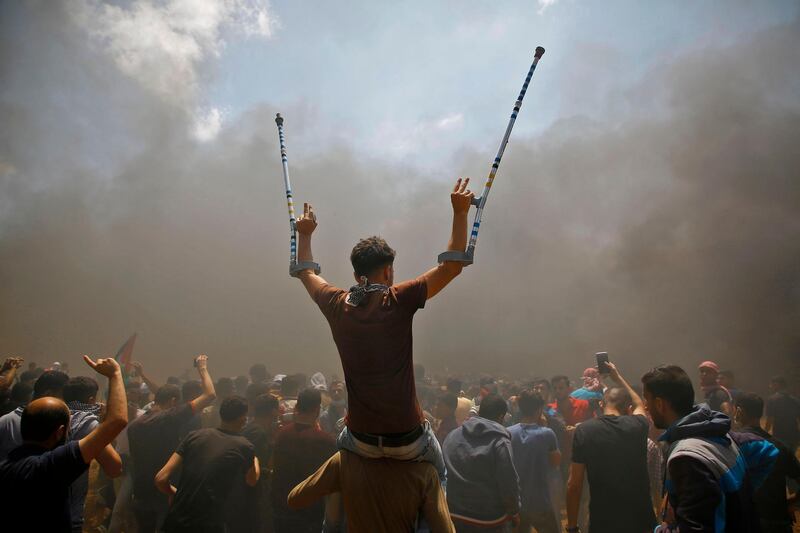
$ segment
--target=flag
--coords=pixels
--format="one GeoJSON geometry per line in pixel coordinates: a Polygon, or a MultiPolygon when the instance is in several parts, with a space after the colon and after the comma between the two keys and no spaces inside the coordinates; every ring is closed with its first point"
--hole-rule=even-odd
{"type": "Polygon", "coordinates": [[[123,371],[123,375],[127,377],[131,372],[131,361],[133,349],[137,334],[135,332],[120,348],[114,358],[120,365],[123,371]]]}

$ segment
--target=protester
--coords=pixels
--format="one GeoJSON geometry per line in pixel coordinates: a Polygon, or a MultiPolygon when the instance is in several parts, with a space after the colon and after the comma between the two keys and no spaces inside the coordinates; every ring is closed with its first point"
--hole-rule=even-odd
{"type": "Polygon", "coordinates": [[[552,429],[541,425],[545,400],[540,394],[531,390],[523,390],[517,397],[521,418],[521,422],[508,428],[511,439],[514,467],[519,476],[521,503],[519,531],[527,533],[533,526],[538,533],[556,533],[560,531],[558,518],[554,512],[555,506],[551,498],[553,474],[560,467],[561,457],[556,436],[552,429]]]}
{"type": "Polygon", "coordinates": [[[233,379],[221,376],[215,384],[215,388],[216,398],[212,404],[203,409],[201,416],[201,426],[205,428],[217,428],[221,423],[219,412],[220,407],[223,401],[235,394],[233,379]]]}
{"type": "Polygon", "coordinates": [[[462,390],[462,380],[452,378],[447,380],[447,391],[456,395],[457,397],[457,406],[455,415],[456,419],[456,424],[460,426],[469,417],[469,413],[474,406],[474,402],[465,396],[462,390]]]}
{"type": "Polygon", "coordinates": [[[731,417],[733,413],[732,401],[730,393],[718,383],[719,367],[714,361],[704,361],[698,367],[700,378],[701,389],[704,396],[704,400],[712,411],[719,411],[731,417]]]}
{"type": "Polygon", "coordinates": [[[10,395],[7,401],[2,405],[2,409],[0,409],[0,416],[3,416],[19,408],[22,408],[30,402],[33,392],[33,385],[18,380],[11,389],[10,395]]]}
{"type": "Polygon", "coordinates": [[[795,504],[797,499],[796,494],[790,502],[786,497],[787,491],[787,478],[796,481],[800,481],[800,463],[794,453],[785,444],[762,429],[760,422],[763,415],[764,407],[762,398],[752,393],[740,393],[736,399],[735,406],[736,421],[742,432],[754,434],[772,443],[776,448],[778,452],[775,465],[764,482],[755,494],[755,500],[760,522],[760,533],[792,533],[793,516],[790,510],[790,504],[795,504]]]}
{"type": "Polygon", "coordinates": [[[737,388],[735,376],[734,372],[730,370],[721,370],[717,377],[717,382],[719,386],[727,390],[730,395],[731,400],[734,404],[738,396],[742,391],[737,388]]]}
{"type": "Polygon", "coordinates": [[[645,374],[642,378],[647,409],[656,427],[666,430],[660,439],[670,444],[667,455],[666,482],[669,508],[661,531],[677,528],[682,532],[691,531],[725,532],[730,533],[758,531],[758,518],[753,505],[750,485],[746,483],[746,468],[737,446],[729,436],[731,421],[725,414],[711,410],[704,403],[694,407],[694,389],[690,379],[684,370],[676,366],[660,366],[645,374]]]}
{"type": "Polygon", "coordinates": [[[435,432],[436,438],[441,446],[448,434],[459,426],[456,420],[456,412],[458,405],[458,399],[454,393],[451,392],[441,393],[438,399],[433,414],[437,421],[435,432]]]}
{"type": "Polygon", "coordinates": [[[443,452],[448,474],[447,502],[458,533],[473,532],[492,533],[510,531],[512,523],[518,524],[520,507],[518,476],[512,460],[511,435],[501,423],[507,412],[507,403],[497,394],[490,394],[482,399],[478,416],[470,418],[461,426],[450,433],[444,443],[443,452]]]}
{"type": "MultiPolygon", "coordinates": [[[[394,252],[381,237],[371,237],[358,242],[351,252],[351,260],[357,285],[346,291],[332,286],[311,270],[304,270],[299,276],[309,294],[318,305],[328,321],[341,358],[348,395],[348,414],[345,427],[338,439],[338,447],[371,458],[386,457],[409,460],[423,457],[437,467],[440,477],[444,479],[445,473],[440,447],[418,404],[415,386],[412,349],[412,322],[414,314],[462,272],[462,263],[446,261],[413,280],[394,286],[394,252]]],[[[467,242],[467,216],[474,195],[467,189],[469,178],[463,181],[459,178],[451,195],[453,222],[448,250],[464,252],[467,242]]],[[[305,204],[303,215],[297,221],[299,261],[312,261],[311,236],[317,225],[312,206],[305,204]]]]}
{"type": "Polygon", "coordinates": [[[336,437],[340,430],[339,421],[345,417],[347,405],[345,384],[340,381],[332,381],[330,388],[330,403],[326,409],[321,413],[319,422],[322,430],[336,437]]]}
{"type": "Polygon", "coordinates": [[[317,503],[321,498],[338,492],[342,494],[347,531],[354,533],[362,532],[405,533],[417,530],[420,513],[431,533],[451,533],[455,531],[449,513],[444,493],[439,482],[437,473],[432,464],[424,462],[409,463],[403,468],[396,468],[391,459],[367,459],[347,451],[339,451],[329,459],[313,474],[294,488],[288,496],[289,509],[299,510],[317,503]]]}
{"type": "Polygon", "coordinates": [[[771,379],[769,387],[771,394],[767,401],[766,410],[767,419],[766,424],[766,430],[783,443],[794,454],[800,442],[800,401],[786,390],[786,379],[782,376],[776,376],[771,379]]]}
{"type": "Polygon", "coordinates": [[[589,509],[589,533],[644,533],[653,529],[655,521],[649,487],[649,479],[647,467],[647,436],[650,428],[643,401],[619,373],[615,365],[608,362],[609,378],[617,385],[606,389],[603,398],[603,415],[580,424],[575,430],[567,495],[567,532],[578,531],[578,516],[585,475],[588,479],[589,489],[591,495],[589,509]],[[624,501],[625,512],[619,512],[617,505],[624,501]]]}
{"type": "Polygon", "coordinates": [[[280,382],[280,398],[279,405],[282,422],[288,423],[292,421],[296,403],[300,389],[305,385],[298,375],[290,375],[283,378],[280,382]]]}
{"type": "Polygon", "coordinates": [[[176,450],[187,424],[215,399],[215,389],[207,368],[207,356],[200,355],[194,360],[202,385],[202,393],[190,402],[180,404],[180,389],[175,385],[167,384],[157,390],[153,408],[132,422],[128,430],[128,436],[133,469],[133,487],[134,509],[140,533],[151,533],[161,528],[168,510],[167,498],[158,491],[152,482],[154,478],[176,450]]]}
{"type": "MultiPolygon", "coordinates": [[[[273,529],[273,514],[269,491],[272,480],[271,471],[275,436],[278,430],[279,407],[277,397],[270,394],[264,394],[256,398],[252,403],[251,411],[253,418],[242,431],[242,435],[249,440],[254,447],[255,453],[261,467],[261,475],[254,491],[245,491],[245,498],[249,497],[251,505],[245,505],[245,513],[255,522],[251,529],[259,533],[271,533],[273,529]]],[[[231,513],[235,514],[237,509],[232,509],[231,513]]]]}
{"type": "Polygon", "coordinates": [[[226,533],[225,504],[236,485],[245,483],[252,487],[257,483],[260,473],[259,463],[252,444],[240,434],[246,422],[248,406],[244,398],[232,395],[221,403],[220,409],[221,424],[219,428],[206,428],[191,432],[181,443],[155,477],[155,484],[159,491],[168,496],[171,504],[162,529],[167,533],[226,533]],[[180,471],[180,478],[176,488],[170,481],[180,471]]]}
{"type": "Polygon", "coordinates": [[[585,399],[576,398],[571,396],[573,390],[568,377],[563,375],[552,377],[551,384],[555,401],[548,406],[563,418],[568,428],[573,428],[579,424],[592,417],[592,410],[589,402],[585,399]]]}
{"type": "Polygon", "coordinates": [[[250,383],[264,383],[269,380],[270,376],[265,365],[261,363],[256,363],[250,367],[248,374],[250,379],[250,383]]]}
{"type": "Polygon", "coordinates": [[[603,393],[604,389],[600,377],[598,369],[593,367],[589,367],[584,371],[582,376],[583,386],[569,394],[571,398],[582,399],[592,402],[593,401],[601,401],[603,398],[603,393]]]}
{"type": "Polygon", "coordinates": [[[59,532],[72,531],[73,520],[70,498],[70,487],[76,479],[85,473],[90,462],[101,454],[127,424],[127,406],[121,370],[117,362],[110,358],[94,360],[84,355],[84,361],[98,373],[108,378],[108,402],[104,420],[80,440],[67,441],[67,433],[70,423],[70,414],[67,405],[60,399],[48,396],[40,396],[25,407],[21,415],[20,427],[23,444],[10,452],[7,458],[0,463],[0,497],[5,509],[2,525],[4,531],[59,532]]]}
{"type": "Polygon", "coordinates": [[[321,465],[336,452],[335,441],[332,436],[318,428],[317,421],[320,412],[321,400],[320,390],[306,389],[299,394],[295,408],[294,419],[280,430],[276,437],[273,458],[273,471],[270,495],[274,516],[274,528],[276,533],[317,533],[321,530],[325,508],[321,503],[304,510],[291,510],[287,505],[287,497],[293,487],[315,472],[321,465]]]}
{"type": "Polygon", "coordinates": [[[14,383],[18,370],[20,369],[24,360],[23,358],[15,357],[10,357],[5,359],[4,363],[0,368],[0,393],[4,394],[10,389],[14,383]]]}

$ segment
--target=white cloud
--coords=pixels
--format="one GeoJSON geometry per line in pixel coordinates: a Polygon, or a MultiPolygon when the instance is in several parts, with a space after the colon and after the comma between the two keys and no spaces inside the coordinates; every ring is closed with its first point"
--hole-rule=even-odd
{"type": "Polygon", "coordinates": [[[189,109],[194,105],[198,90],[199,78],[198,70],[205,60],[218,56],[225,43],[224,37],[229,33],[261,37],[271,37],[276,22],[271,13],[268,0],[134,0],[123,7],[94,0],[71,0],[67,7],[75,23],[91,37],[104,53],[110,56],[120,70],[146,88],[168,101],[189,109]]]}
{"type": "Polygon", "coordinates": [[[463,112],[454,112],[437,118],[425,120],[412,124],[401,123],[390,120],[385,121],[380,124],[371,139],[371,152],[384,155],[390,158],[402,159],[410,155],[414,155],[433,148],[438,148],[456,140],[449,134],[463,129],[465,122],[463,112]]]}
{"type": "Polygon", "coordinates": [[[212,108],[200,111],[196,114],[192,134],[197,141],[203,142],[207,142],[215,139],[221,129],[224,116],[223,112],[219,108],[212,107],[212,108]]]}
{"type": "Polygon", "coordinates": [[[435,122],[435,125],[437,129],[446,131],[450,130],[459,129],[463,126],[464,122],[464,118],[463,113],[453,113],[444,117],[443,117],[435,122]]]}
{"type": "Polygon", "coordinates": [[[537,0],[539,6],[538,13],[541,14],[548,8],[556,4],[559,0],[537,0]]]}

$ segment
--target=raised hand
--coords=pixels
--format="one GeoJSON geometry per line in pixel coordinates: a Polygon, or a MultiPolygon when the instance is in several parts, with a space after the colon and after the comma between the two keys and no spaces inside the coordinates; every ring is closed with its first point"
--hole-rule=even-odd
{"type": "Polygon", "coordinates": [[[1,369],[0,367],[0,372],[4,372],[12,368],[19,369],[22,365],[24,359],[20,357],[8,357],[4,362],[1,369]]]}
{"type": "Polygon", "coordinates": [[[94,361],[87,355],[83,355],[83,358],[86,363],[97,372],[102,375],[109,378],[113,376],[117,373],[121,372],[120,367],[116,360],[112,358],[101,358],[94,361]]]}
{"type": "Polygon", "coordinates": [[[469,183],[469,178],[463,179],[459,177],[451,194],[451,203],[455,214],[463,214],[468,212],[474,195],[467,187],[469,183]]]}
{"type": "Polygon", "coordinates": [[[316,216],[313,210],[313,206],[309,203],[304,203],[304,210],[302,215],[296,220],[296,229],[300,234],[309,236],[313,233],[317,226],[316,216]]]}
{"type": "Polygon", "coordinates": [[[142,363],[138,361],[135,361],[131,363],[131,364],[137,376],[142,376],[143,374],[143,367],[142,363]]]}
{"type": "Polygon", "coordinates": [[[201,354],[202,355],[198,355],[195,359],[195,365],[198,370],[207,369],[207,365],[208,357],[207,355],[201,354]]]}

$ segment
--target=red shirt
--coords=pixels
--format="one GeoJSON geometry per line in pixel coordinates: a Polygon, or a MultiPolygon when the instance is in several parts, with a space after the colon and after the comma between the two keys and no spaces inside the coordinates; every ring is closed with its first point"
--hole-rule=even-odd
{"type": "Polygon", "coordinates": [[[558,401],[552,403],[547,406],[555,410],[563,416],[566,425],[571,426],[575,426],[582,422],[592,418],[592,410],[588,401],[586,400],[569,397],[566,405],[559,405],[558,401]]]}
{"type": "Polygon", "coordinates": [[[341,359],[348,395],[347,425],[352,431],[371,434],[399,434],[411,432],[423,422],[423,415],[417,401],[413,368],[412,341],[412,320],[416,311],[424,307],[427,297],[427,285],[422,279],[415,279],[391,287],[388,305],[383,304],[384,296],[382,292],[370,292],[356,308],[344,302],[348,292],[326,284],[313,297],[328,321],[341,359]]]}

